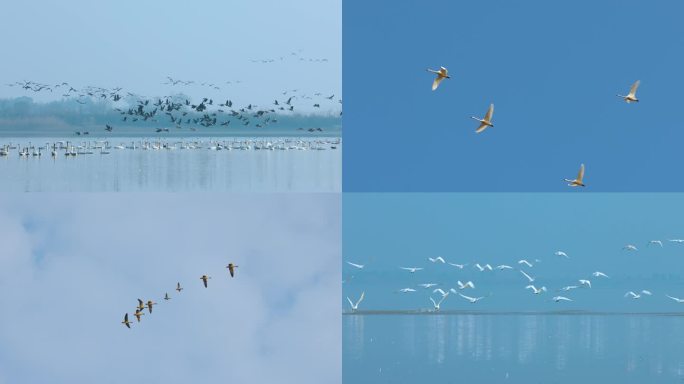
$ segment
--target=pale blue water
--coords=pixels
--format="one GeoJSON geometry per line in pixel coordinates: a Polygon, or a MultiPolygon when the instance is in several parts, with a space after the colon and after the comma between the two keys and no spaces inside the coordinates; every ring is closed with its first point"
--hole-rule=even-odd
{"type": "Polygon", "coordinates": [[[4,138],[0,140],[0,149],[6,146],[17,146],[5,156],[0,156],[0,187],[3,192],[43,192],[47,191],[68,192],[150,191],[257,192],[341,192],[341,139],[328,137],[306,138],[287,137],[283,138],[266,137],[252,138],[231,137],[211,138],[202,137],[148,138],[135,137],[109,138],[103,153],[103,142],[94,137],[44,138],[4,138]],[[52,146],[57,140],[74,146],[78,156],[65,156],[66,149],[57,149],[56,157],[51,156],[52,146]],[[33,149],[29,150],[29,156],[19,156],[20,147],[42,147],[41,156],[33,156],[33,149]],[[218,143],[223,149],[217,151],[218,143]]]}
{"type": "Polygon", "coordinates": [[[675,383],[684,381],[684,317],[661,315],[602,315],[582,314],[576,315],[542,314],[518,315],[492,314],[343,315],[343,383],[369,383],[620,383],[675,383]]]}

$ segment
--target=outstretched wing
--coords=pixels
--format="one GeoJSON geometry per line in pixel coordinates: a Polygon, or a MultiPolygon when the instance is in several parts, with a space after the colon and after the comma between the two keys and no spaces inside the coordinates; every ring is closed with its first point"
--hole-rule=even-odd
{"type": "Polygon", "coordinates": [[[494,109],[494,105],[492,104],[490,104],[490,106],[484,118],[485,121],[491,122],[493,115],[494,109]]]}
{"type": "Polygon", "coordinates": [[[640,80],[637,80],[631,87],[630,89],[629,96],[635,96],[637,90],[640,84],[640,80]]]}
{"type": "Polygon", "coordinates": [[[346,297],[350,305],[351,306],[353,307],[354,305],[350,298],[348,297],[346,297]]]}
{"type": "Polygon", "coordinates": [[[577,177],[577,181],[579,181],[581,183],[583,179],[585,171],[585,167],[582,163],[577,177]]]}
{"type": "Polygon", "coordinates": [[[440,75],[438,75],[434,80],[432,85],[432,89],[433,91],[437,89],[439,85],[444,78],[440,75]]]}
{"type": "Polygon", "coordinates": [[[363,301],[365,294],[365,290],[361,295],[359,299],[356,303],[356,307],[357,306],[363,301]]]}
{"type": "Polygon", "coordinates": [[[475,132],[478,133],[480,133],[485,130],[488,126],[488,125],[484,123],[480,123],[482,124],[477,128],[475,132]]]}

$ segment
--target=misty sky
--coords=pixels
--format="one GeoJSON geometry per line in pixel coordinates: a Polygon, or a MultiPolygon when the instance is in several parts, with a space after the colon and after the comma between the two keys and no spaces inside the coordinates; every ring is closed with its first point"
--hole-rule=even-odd
{"type": "Polygon", "coordinates": [[[43,194],[39,195],[3,195],[0,199],[0,288],[5,293],[0,296],[0,383],[35,382],[68,383],[82,382],[115,383],[130,381],[177,383],[202,382],[309,383],[333,383],[341,381],[341,348],[339,307],[328,298],[340,296],[340,195],[312,194],[283,195],[275,194],[244,195],[126,194],[43,194]],[[125,311],[132,314],[137,298],[155,300],[159,305],[129,330],[120,323],[125,311]],[[230,260],[239,265],[236,277],[230,280],[225,266],[230,260]],[[212,276],[208,289],[203,288],[199,277],[205,273],[212,276]],[[173,290],[178,280],[186,289],[179,295],[173,290]],[[166,291],[173,297],[168,303],[161,299],[166,291]]]}
{"type": "Polygon", "coordinates": [[[150,97],[182,92],[194,97],[230,98],[239,103],[270,103],[285,90],[298,89],[300,94],[320,92],[341,98],[341,0],[283,2],[274,0],[232,1],[228,2],[205,0],[190,3],[178,1],[154,2],[120,1],[95,3],[83,0],[58,2],[34,1],[4,3],[0,23],[0,35],[4,36],[2,72],[0,76],[0,97],[31,96],[38,100],[58,99],[61,92],[36,94],[4,85],[15,81],[30,80],[45,83],[68,82],[76,87],[90,85],[121,88],[150,97]],[[177,79],[216,83],[222,87],[220,91],[202,87],[163,86],[167,75],[177,79]],[[251,63],[263,59],[276,59],[273,63],[251,63]],[[327,59],[327,62],[309,62],[310,59],[327,59]]]}
{"type": "MultiPolygon", "coordinates": [[[[355,298],[365,290],[364,309],[432,309],[429,297],[434,288],[448,289],[457,286],[457,280],[472,280],[477,287],[464,293],[472,297],[491,295],[475,305],[453,295],[444,302],[442,309],[461,310],[563,310],[567,309],[623,311],[681,311],[684,306],[666,298],[666,293],[684,299],[684,245],[667,241],[671,239],[684,239],[684,194],[569,194],[542,193],[416,194],[370,194],[344,193],[343,259],[366,265],[362,272],[345,264],[343,271],[345,296],[355,298]],[[548,287],[548,294],[536,296],[524,288],[529,283],[518,270],[481,272],[474,268],[475,263],[497,265],[504,264],[523,269],[535,279],[534,285],[548,287]],[[562,293],[555,290],[568,285],[577,285],[579,279],[590,279],[593,284],[591,289],[579,289],[562,293]],[[635,300],[623,298],[627,291],[652,290],[653,296],[635,300]],[[447,264],[432,264],[427,258],[440,256],[450,263],[468,264],[462,271],[447,264]],[[549,300],[559,294],[572,298],[575,302],[558,304],[549,300]],[[401,266],[425,268],[414,274],[401,270],[401,266]],[[522,268],[517,262],[522,259],[528,259],[535,266],[522,268]],[[597,278],[590,275],[597,270],[606,273],[611,278],[597,278]],[[440,283],[430,290],[418,287],[422,283],[440,283]],[[414,288],[417,292],[402,294],[396,290],[407,287],[414,288]],[[634,244],[639,251],[631,252],[622,249],[627,244],[634,244]],[[664,246],[648,245],[649,240],[662,240],[664,246]],[[553,254],[558,250],[565,251],[569,260],[553,254]]],[[[347,301],[342,298],[343,308],[348,309],[347,301]]]]}

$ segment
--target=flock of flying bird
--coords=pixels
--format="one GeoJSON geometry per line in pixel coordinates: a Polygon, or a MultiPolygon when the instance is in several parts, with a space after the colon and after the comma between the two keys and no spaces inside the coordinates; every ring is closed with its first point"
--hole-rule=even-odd
{"type": "MultiPolygon", "coordinates": [[[[482,296],[466,295],[465,292],[476,290],[475,282],[469,280],[465,282],[457,279],[455,287],[447,288],[445,284],[432,282],[418,284],[412,287],[401,288],[395,292],[408,294],[416,292],[421,288],[430,292],[429,299],[432,305],[431,311],[436,312],[440,311],[441,304],[452,294],[460,297],[470,303],[476,303],[492,295],[491,293],[482,296]],[[431,296],[438,295],[436,299],[431,296]]],[[[476,263],[471,267],[482,273],[497,271],[504,271],[519,272],[524,289],[535,295],[541,295],[548,292],[547,286],[537,284],[540,276],[534,276],[532,270],[535,264],[542,261],[538,259],[531,261],[522,258],[516,262],[515,266],[505,264],[495,265],[476,263]]],[[[557,294],[550,299],[555,302],[570,302],[574,301],[570,296],[572,291],[578,289],[591,289],[593,282],[612,278],[607,274],[601,271],[593,271],[590,276],[583,276],[572,283],[556,289],[557,294]]],[[[653,292],[646,289],[638,289],[625,292],[624,297],[633,300],[653,296],[653,292]]],[[[450,262],[441,257],[432,258],[428,257],[428,261],[434,264],[450,266],[462,271],[469,265],[450,262]]],[[[351,311],[355,313],[366,296],[364,290],[356,302],[347,296],[351,311]]],[[[413,275],[425,269],[424,267],[403,267],[398,267],[413,275]]],[[[367,265],[346,261],[348,265],[358,271],[362,271],[367,265]]],[[[647,247],[663,247],[663,240],[652,240],[647,243],[647,247]]],[[[638,248],[633,244],[627,244],[621,249],[626,252],[637,252],[638,248]]],[[[561,249],[553,253],[557,258],[570,259],[569,255],[561,249]]],[[[684,303],[684,298],[675,297],[666,292],[664,296],[678,303],[684,303]]],[[[669,239],[668,243],[684,244],[684,239],[669,239]]]]}
{"type": "MultiPolygon", "coordinates": [[[[141,321],[141,317],[145,314],[143,310],[148,309],[148,314],[152,314],[154,306],[158,304],[152,300],[145,301],[138,298],[138,304],[135,309],[133,316],[135,316],[138,323],[141,321]]],[[[238,266],[233,263],[229,263],[226,267],[228,270],[231,278],[235,276],[235,271],[238,266]]],[[[130,329],[133,322],[129,319],[129,313],[126,312],[123,320],[121,323],[125,326],[130,329]]],[[[205,288],[208,288],[208,280],[212,278],[205,274],[200,277],[205,288]]],[[[175,289],[179,294],[184,289],[178,281],[175,289]]],[[[172,299],[166,291],[163,300],[167,301],[172,299]]]]}
{"type": "MultiPolygon", "coordinates": [[[[129,92],[124,93],[122,87],[110,88],[91,86],[78,89],[65,82],[53,85],[38,83],[31,80],[6,84],[10,87],[18,86],[27,91],[40,92],[51,92],[64,89],[62,97],[69,98],[76,96],[75,101],[81,104],[85,104],[94,100],[108,100],[114,103],[114,110],[119,113],[123,123],[160,122],[179,129],[186,127],[195,132],[198,127],[231,127],[235,126],[261,128],[278,123],[278,117],[294,113],[301,101],[308,100],[314,108],[321,108],[321,104],[329,106],[334,102],[335,94],[327,96],[319,92],[309,95],[301,92],[297,89],[286,90],[282,92],[281,100],[274,99],[273,105],[261,107],[251,103],[244,106],[236,107],[230,99],[215,101],[209,97],[202,97],[200,102],[194,102],[187,98],[176,96],[166,96],[150,98],[129,92]]],[[[200,83],[190,80],[186,81],[167,77],[165,84],[173,86],[198,84],[214,90],[222,89],[217,84],[204,82],[200,83]]],[[[104,131],[113,132],[115,123],[105,124],[104,131]]],[[[155,128],[156,133],[169,132],[169,128],[155,128]]],[[[77,130],[76,135],[89,134],[77,130]]],[[[342,100],[337,98],[337,103],[342,104],[342,100]]],[[[309,132],[317,131],[310,128],[309,132]]]]}
{"type": "MultiPolygon", "coordinates": [[[[493,122],[494,104],[491,103],[484,117],[481,118],[473,116],[470,117],[480,123],[475,132],[479,134],[490,127],[494,127],[493,122]]],[[[436,74],[432,84],[432,91],[436,91],[443,80],[451,78],[447,69],[442,66],[439,70],[429,69],[431,68],[426,69],[428,72],[436,74]]],[[[627,95],[618,94],[615,96],[622,98],[627,104],[632,103],[639,102],[639,99],[635,96],[640,83],[639,79],[632,84],[632,85],[627,95]]],[[[573,179],[564,179],[564,181],[568,183],[568,186],[575,187],[584,187],[586,186],[583,181],[585,169],[584,164],[581,164],[577,178],[573,179]]]]}

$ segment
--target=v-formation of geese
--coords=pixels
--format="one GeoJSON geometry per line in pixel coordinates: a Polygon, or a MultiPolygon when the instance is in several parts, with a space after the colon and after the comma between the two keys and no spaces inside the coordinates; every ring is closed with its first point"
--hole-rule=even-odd
{"type": "MultiPolygon", "coordinates": [[[[158,304],[152,300],[145,301],[139,298],[137,298],[138,304],[135,308],[134,315],[138,323],[141,322],[141,317],[145,315],[144,310],[148,309],[148,314],[152,314],[154,306],[158,304]]],[[[231,278],[235,276],[235,272],[238,267],[239,266],[233,263],[229,263],[225,268],[227,268],[231,278]]],[[[129,314],[125,312],[124,319],[121,323],[128,328],[131,328],[132,321],[129,321],[129,314]]],[[[208,288],[208,280],[212,278],[205,274],[200,277],[205,288],[208,288]]],[[[185,288],[181,286],[180,282],[177,282],[175,290],[180,294],[185,288]]],[[[162,300],[168,301],[173,298],[166,291],[162,300]]]]}
{"type": "MultiPolygon", "coordinates": [[[[489,108],[483,118],[472,116],[470,117],[481,124],[474,130],[477,134],[484,132],[489,127],[494,127],[493,122],[494,104],[490,104],[489,108]]],[[[450,79],[448,69],[442,66],[439,70],[429,69],[428,67],[427,71],[436,74],[436,76],[432,84],[432,91],[436,90],[444,79],[450,79]]],[[[617,96],[623,99],[625,102],[630,103],[639,102],[639,99],[635,96],[640,83],[638,79],[631,87],[627,95],[622,95],[618,94],[617,96]]],[[[576,179],[564,179],[564,181],[569,182],[568,186],[575,187],[584,187],[586,186],[583,181],[585,169],[584,164],[581,164],[579,173],[576,179]]]]}
{"type": "MultiPolygon", "coordinates": [[[[437,300],[429,296],[433,311],[439,311],[443,302],[452,294],[457,295],[469,302],[474,304],[492,295],[478,296],[469,296],[462,293],[466,289],[475,290],[475,284],[471,281],[464,282],[457,280],[457,288],[445,288],[439,287],[440,283],[431,282],[416,284],[434,294],[438,294],[441,299],[437,300]]],[[[538,279],[528,271],[518,267],[519,274],[528,282],[524,289],[536,295],[541,295],[549,291],[546,286],[533,284],[538,279]]],[[[557,291],[568,292],[578,289],[592,289],[592,281],[588,278],[579,278],[574,285],[568,285],[557,289],[557,291]]],[[[494,268],[489,264],[474,263],[472,268],[482,273],[490,273],[495,270],[503,271],[517,269],[505,264],[501,264],[494,268]]],[[[653,295],[652,291],[645,289],[625,292],[624,297],[636,300],[653,295]]],[[[460,264],[450,262],[441,257],[427,257],[429,263],[457,266],[460,271],[469,264],[460,264]]],[[[347,296],[352,312],[356,312],[365,295],[365,290],[355,303],[347,296]]],[[[594,271],[590,275],[597,280],[604,279],[612,279],[609,275],[601,271],[594,271]]],[[[564,302],[574,302],[572,298],[556,294],[551,300],[557,303],[564,302]]],[[[422,271],[424,267],[398,267],[412,274],[422,271]]],[[[532,269],[536,265],[525,259],[520,259],[517,264],[532,269]]],[[[409,294],[419,291],[410,287],[405,287],[394,292],[409,294]]],[[[563,259],[572,260],[566,252],[558,250],[553,253],[563,259]]],[[[634,252],[639,249],[631,243],[622,248],[628,251],[634,252]]],[[[684,299],[665,294],[666,297],[678,303],[684,303],[684,299]]],[[[359,264],[347,261],[350,266],[359,269],[365,268],[366,264],[359,264]]],[[[663,242],[659,240],[649,240],[648,245],[656,244],[663,248],[663,242]]],[[[668,239],[672,243],[684,243],[684,239],[668,239]]]]}

